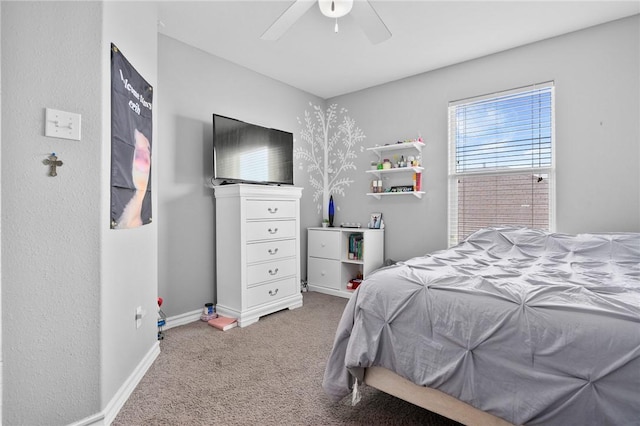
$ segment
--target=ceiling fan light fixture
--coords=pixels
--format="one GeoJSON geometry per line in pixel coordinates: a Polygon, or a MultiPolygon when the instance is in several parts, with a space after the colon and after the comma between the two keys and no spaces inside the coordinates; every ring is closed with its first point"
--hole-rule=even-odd
{"type": "Polygon", "coordinates": [[[353,6],[353,0],[318,0],[318,4],[321,11],[324,16],[331,18],[339,18],[344,16],[350,12],[353,6]]]}

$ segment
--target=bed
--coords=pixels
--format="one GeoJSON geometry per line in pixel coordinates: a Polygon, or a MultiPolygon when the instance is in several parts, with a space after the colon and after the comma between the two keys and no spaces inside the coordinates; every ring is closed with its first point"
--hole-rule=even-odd
{"type": "Polygon", "coordinates": [[[565,425],[569,424],[640,425],[640,233],[591,234],[569,235],[524,228],[498,227],[479,230],[455,247],[380,269],[367,277],[349,300],[339,324],[324,374],[323,388],[333,401],[342,400],[364,382],[465,424],[496,424],[565,425]]]}

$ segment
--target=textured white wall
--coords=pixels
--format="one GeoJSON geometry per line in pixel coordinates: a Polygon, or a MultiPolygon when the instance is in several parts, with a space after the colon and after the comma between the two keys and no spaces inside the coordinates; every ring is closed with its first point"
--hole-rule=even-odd
{"type": "MultiPolygon", "coordinates": [[[[141,74],[157,89],[157,6],[148,2],[2,2],[2,17],[2,64],[2,216],[2,253],[2,285],[4,309],[4,424],[63,424],[97,420],[106,409],[111,409],[136,368],[157,343],[157,224],[131,230],[109,230],[110,176],[110,42],[116,43],[141,74]],[[82,141],[74,141],[43,137],[45,106],[82,114],[82,141]],[[55,178],[49,177],[42,161],[53,150],[64,163],[55,178]],[[147,313],[139,330],[135,325],[135,306],[141,306],[147,313]]],[[[157,213],[157,192],[153,195],[153,208],[157,213]]],[[[158,175],[153,163],[152,180],[158,175]]],[[[159,140],[154,128],[154,145],[159,140]]]]}
{"type": "Polygon", "coordinates": [[[101,52],[100,48],[102,8],[99,3],[53,2],[2,2],[2,11],[2,259],[4,390],[3,424],[67,424],[100,410],[100,240],[99,225],[101,150],[101,52]],[[45,107],[82,114],[82,141],[72,141],[43,136],[45,107]],[[56,177],[49,177],[42,160],[54,151],[64,163],[56,177]]]}
{"type": "Polygon", "coordinates": [[[100,48],[102,56],[102,91],[103,95],[101,156],[104,160],[101,169],[100,231],[102,240],[101,253],[101,316],[102,354],[101,365],[102,409],[113,398],[140,362],[157,342],[158,238],[158,224],[163,220],[157,205],[159,189],[157,177],[160,169],[157,154],[164,138],[158,132],[158,95],[161,91],[157,81],[158,58],[157,53],[157,6],[152,2],[116,2],[108,1],[104,3],[103,38],[100,48]],[[135,229],[125,230],[113,230],[109,229],[110,195],[111,112],[110,103],[110,46],[112,42],[116,45],[141,76],[154,88],[151,183],[152,187],[152,223],[135,229]],[[135,308],[140,305],[146,314],[139,329],[135,325],[135,308]]]}
{"type": "MultiPolygon", "coordinates": [[[[447,244],[447,177],[448,169],[447,102],[465,98],[552,80],[556,82],[557,231],[570,233],[614,231],[640,231],[640,130],[638,126],[640,82],[640,16],[632,17],[511,50],[328,100],[347,107],[368,136],[367,143],[370,147],[413,137],[420,131],[425,140],[423,185],[426,195],[421,201],[412,197],[375,200],[364,196],[370,182],[364,175],[346,198],[337,200],[344,212],[381,211],[386,225],[385,257],[399,260],[444,248],[447,244]]],[[[364,170],[372,157],[360,156],[358,170],[364,170]]]]}
{"type": "MultiPolygon", "coordinates": [[[[216,113],[266,126],[293,132],[296,139],[298,130],[297,117],[302,115],[309,102],[322,103],[319,98],[241,67],[165,36],[159,36],[159,84],[161,88],[159,114],[159,132],[162,138],[158,165],[161,170],[158,182],[160,187],[159,206],[162,219],[159,225],[159,295],[165,299],[164,312],[170,316],[201,309],[204,303],[214,301],[215,265],[215,221],[213,191],[208,185],[212,172],[212,115],[216,113]]],[[[305,183],[304,172],[296,168],[294,172],[294,184],[305,183]]],[[[303,191],[302,204],[311,205],[310,191],[303,191]]],[[[304,221],[311,219],[302,211],[303,230],[311,224],[304,221]]],[[[317,215],[313,212],[313,225],[318,223],[317,215]]]]}

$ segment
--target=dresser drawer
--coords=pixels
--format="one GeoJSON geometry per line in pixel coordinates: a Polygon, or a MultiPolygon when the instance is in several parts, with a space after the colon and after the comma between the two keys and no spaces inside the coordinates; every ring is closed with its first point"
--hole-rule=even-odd
{"type": "Polygon", "coordinates": [[[308,259],[307,274],[308,284],[337,289],[341,288],[340,276],[341,269],[341,265],[340,261],[309,257],[308,259]]]}
{"type": "Polygon", "coordinates": [[[341,251],[340,240],[341,233],[332,231],[310,230],[308,232],[308,255],[310,256],[322,258],[339,260],[341,251]]]}
{"type": "Polygon", "coordinates": [[[294,218],[296,217],[296,202],[287,200],[246,200],[246,219],[271,219],[294,218]]]}
{"type": "Polygon", "coordinates": [[[247,244],[246,251],[247,263],[251,263],[258,262],[281,259],[283,258],[296,256],[296,242],[293,238],[289,240],[279,240],[247,244]]]}
{"type": "Polygon", "coordinates": [[[296,283],[296,278],[294,276],[279,281],[271,282],[258,286],[253,287],[247,290],[247,304],[249,308],[271,302],[274,302],[285,297],[293,295],[299,290],[299,283],[296,283]]]}
{"type": "Polygon", "coordinates": [[[288,259],[278,260],[255,264],[253,264],[247,267],[247,286],[250,287],[260,283],[285,277],[296,274],[298,258],[290,258],[288,259]]]}
{"type": "Polygon", "coordinates": [[[283,220],[275,221],[263,221],[247,222],[246,227],[246,240],[251,241],[286,238],[294,238],[296,235],[296,220],[283,220]]]}

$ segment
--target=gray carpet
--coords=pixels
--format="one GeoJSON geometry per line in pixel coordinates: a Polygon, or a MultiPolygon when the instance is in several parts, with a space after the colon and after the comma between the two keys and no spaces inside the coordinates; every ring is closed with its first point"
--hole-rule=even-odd
{"type": "Polygon", "coordinates": [[[254,325],[221,332],[201,321],[167,330],[161,344],[161,353],[132,394],[112,424],[117,425],[416,425],[451,426],[457,423],[369,387],[363,387],[363,400],[355,406],[351,406],[349,397],[338,403],[332,403],[320,388],[327,357],[330,351],[339,319],[347,300],[314,292],[304,293],[304,304],[302,308],[282,311],[263,317],[254,325]]]}

